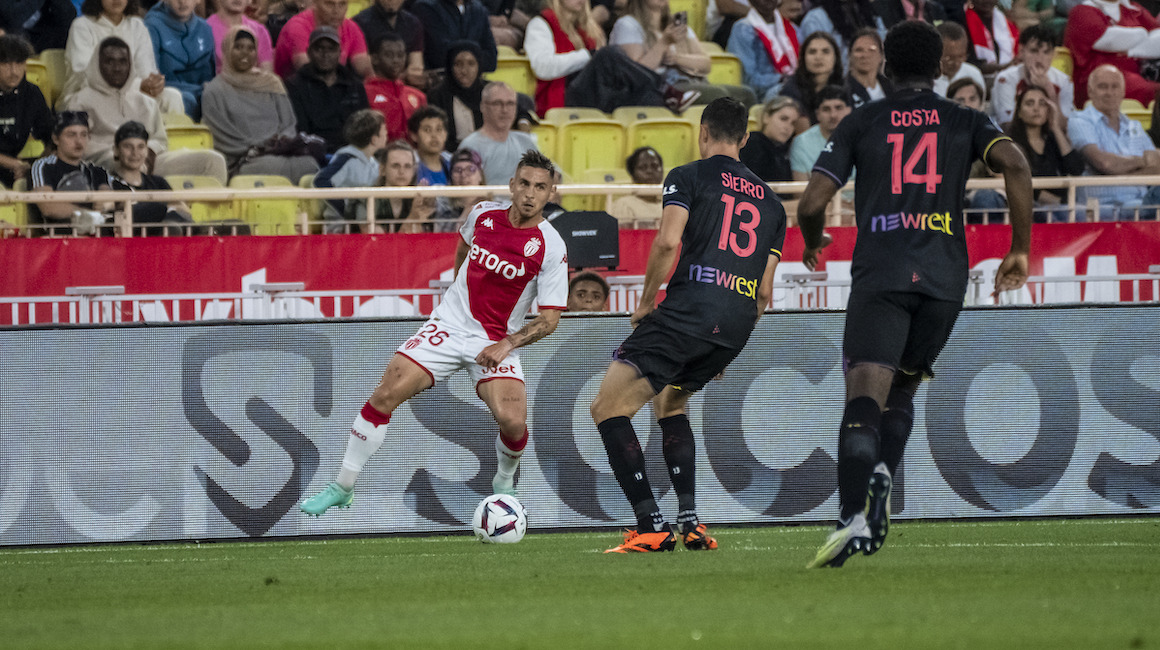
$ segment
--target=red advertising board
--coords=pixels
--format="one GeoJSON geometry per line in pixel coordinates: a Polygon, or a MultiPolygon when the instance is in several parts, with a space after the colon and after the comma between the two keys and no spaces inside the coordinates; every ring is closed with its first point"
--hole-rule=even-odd
{"type": "MultiPolygon", "coordinates": [[[[243,277],[264,271],[264,282],[303,282],[307,291],[363,290],[425,288],[453,265],[457,234],[358,235],[198,237],[182,238],[20,239],[0,240],[0,297],[61,296],[69,286],[124,285],[126,294],[242,292],[243,277]]],[[[1160,224],[1152,222],[1097,224],[1046,224],[1033,227],[1032,275],[1099,275],[1147,272],[1150,265],[1160,264],[1160,224]]],[[[966,230],[972,267],[986,266],[1002,258],[1010,243],[1008,226],[971,226],[966,230]]],[[[621,265],[615,274],[643,274],[654,230],[620,231],[621,265]]],[[[821,271],[831,262],[849,262],[856,242],[854,228],[830,229],[835,241],[823,254],[821,271]]],[[[783,270],[800,261],[802,241],[797,229],[790,229],[785,243],[783,270]]]]}

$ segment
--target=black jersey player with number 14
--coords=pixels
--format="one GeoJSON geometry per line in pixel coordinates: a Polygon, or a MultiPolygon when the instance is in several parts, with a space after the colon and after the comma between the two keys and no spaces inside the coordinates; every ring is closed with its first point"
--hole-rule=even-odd
{"type": "Polygon", "coordinates": [[[897,86],[894,94],[861,107],[840,123],[820,155],[799,206],[799,221],[805,246],[803,262],[813,270],[823,246],[824,208],[856,166],[855,207],[858,232],[852,263],[852,287],[847,309],[843,348],[847,397],[838,442],[839,523],[809,566],[840,566],[855,553],[872,554],[882,546],[888,531],[892,478],[900,463],[913,421],[913,396],[923,378],[933,377],[933,363],[947,341],[962,306],[968,279],[968,261],[962,214],[965,188],[972,162],[979,158],[1004,176],[1012,228],[1011,249],[996,271],[995,292],[1020,288],[1027,277],[1032,197],[1030,169],[1022,151],[982,113],[950,102],[931,91],[940,68],[942,41],[937,31],[927,23],[908,21],[892,27],[885,41],[886,70],[897,86]]]}

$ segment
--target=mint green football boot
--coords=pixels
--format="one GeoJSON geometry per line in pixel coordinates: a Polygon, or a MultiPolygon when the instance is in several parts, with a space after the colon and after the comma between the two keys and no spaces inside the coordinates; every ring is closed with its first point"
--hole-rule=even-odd
{"type": "Polygon", "coordinates": [[[302,501],[300,508],[302,512],[310,516],[319,517],[331,507],[349,508],[353,500],[353,490],[347,490],[332,481],[319,493],[302,501]]]}

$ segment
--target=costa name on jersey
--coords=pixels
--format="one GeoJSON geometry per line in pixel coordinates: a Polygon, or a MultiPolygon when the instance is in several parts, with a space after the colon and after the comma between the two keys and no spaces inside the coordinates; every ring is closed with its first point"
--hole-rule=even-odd
{"type": "Polygon", "coordinates": [[[545,220],[532,227],[516,228],[509,220],[510,202],[483,201],[475,206],[460,230],[460,235],[470,248],[454,282],[432,315],[450,326],[493,340],[499,340],[520,328],[534,301],[538,301],[539,309],[565,309],[567,297],[567,257],[565,244],[553,227],[545,220]]]}

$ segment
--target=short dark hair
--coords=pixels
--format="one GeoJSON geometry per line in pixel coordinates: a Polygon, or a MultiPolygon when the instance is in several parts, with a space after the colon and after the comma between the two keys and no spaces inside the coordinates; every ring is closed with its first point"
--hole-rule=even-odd
{"type": "Polygon", "coordinates": [[[984,88],[979,85],[977,81],[969,77],[963,77],[951,83],[947,88],[946,97],[953,100],[954,95],[963,88],[969,86],[974,88],[979,95],[981,101],[986,101],[986,93],[984,88]]]}
{"type": "Polygon", "coordinates": [[[947,20],[940,23],[936,29],[943,39],[954,41],[959,41],[967,38],[967,34],[963,26],[955,22],[947,20]]]}
{"type": "Polygon", "coordinates": [[[22,36],[13,34],[6,34],[0,37],[0,63],[24,63],[34,55],[34,50],[31,44],[22,36]]]}
{"type": "Polygon", "coordinates": [[[359,110],[351,114],[347,119],[343,128],[343,136],[347,143],[360,149],[369,145],[385,123],[385,117],[379,110],[367,108],[359,110]]]}
{"type": "Polygon", "coordinates": [[[406,42],[402,35],[395,32],[387,32],[380,36],[375,38],[369,46],[368,53],[372,55],[378,52],[384,43],[391,42],[396,42],[403,43],[406,47],[406,42]]]}
{"type": "Polygon", "coordinates": [[[655,154],[663,167],[663,158],[659,152],[654,148],[650,146],[643,146],[636,149],[626,158],[625,165],[630,176],[634,174],[640,159],[643,155],[650,152],[655,154]]]}
{"type": "Polygon", "coordinates": [[[127,42],[116,36],[108,36],[99,43],[97,50],[98,56],[106,49],[111,48],[123,49],[130,52],[132,51],[127,42]]]}
{"type": "Polygon", "coordinates": [[[891,28],[886,37],[884,47],[887,74],[896,82],[917,81],[932,81],[941,75],[942,44],[943,38],[933,26],[921,21],[903,21],[891,28]]]}
{"type": "Polygon", "coordinates": [[[596,283],[602,287],[606,300],[610,295],[611,289],[609,283],[601,276],[597,273],[590,271],[583,271],[578,273],[570,280],[568,288],[569,294],[578,283],[587,281],[596,283]]]}
{"type": "Polygon", "coordinates": [[[705,108],[701,118],[701,124],[707,127],[709,138],[716,141],[734,144],[740,144],[746,136],[748,129],[748,109],[739,101],[731,97],[721,97],[710,102],[705,108]]]}
{"type": "Polygon", "coordinates": [[[429,104],[417,108],[407,121],[407,128],[410,133],[418,133],[423,121],[430,119],[437,118],[441,120],[445,129],[449,129],[449,119],[447,113],[440,107],[429,104]]]}
{"type": "Polygon", "coordinates": [[[529,149],[524,153],[516,167],[516,171],[524,167],[529,167],[546,170],[554,177],[556,170],[554,163],[546,156],[536,149],[529,149]]]}
{"type": "MultiPolygon", "coordinates": [[[[96,18],[100,15],[103,9],[102,0],[83,0],[80,9],[80,13],[85,16],[96,18]]],[[[140,14],[141,7],[140,0],[128,0],[127,4],[123,12],[125,16],[135,16],[140,14]]]]}
{"type": "Polygon", "coordinates": [[[1028,45],[1036,41],[1046,44],[1054,48],[1057,44],[1056,37],[1054,33],[1046,26],[1037,23],[1029,26],[1022,30],[1019,37],[1018,42],[1021,47],[1028,45]]]}
{"type": "Polygon", "coordinates": [[[844,87],[830,84],[825,86],[819,90],[816,96],[816,103],[814,109],[815,114],[822,103],[829,100],[840,100],[848,106],[852,106],[852,101],[849,93],[844,87]]]}

